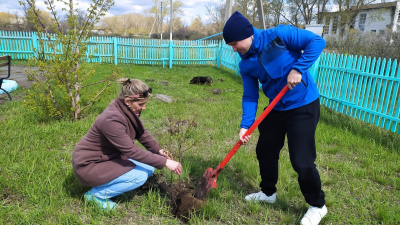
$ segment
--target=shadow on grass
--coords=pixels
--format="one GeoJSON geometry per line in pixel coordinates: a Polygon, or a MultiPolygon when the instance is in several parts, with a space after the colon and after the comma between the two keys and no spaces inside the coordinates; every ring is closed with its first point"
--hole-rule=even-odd
{"type": "Polygon", "coordinates": [[[68,194],[72,197],[78,199],[82,199],[85,192],[86,192],[91,188],[85,187],[80,185],[78,180],[72,171],[65,177],[63,184],[63,187],[66,193],[68,194]]]}
{"type": "Polygon", "coordinates": [[[365,139],[373,140],[374,142],[391,150],[396,153],[400,154],[400,135],[382,128],[376,126],[354,118],[344,114],[339,113],[335,111],[324,106],[321,106],[321,114],[320,121],[328,125],[352,132],[352,133],[365,139]]]}

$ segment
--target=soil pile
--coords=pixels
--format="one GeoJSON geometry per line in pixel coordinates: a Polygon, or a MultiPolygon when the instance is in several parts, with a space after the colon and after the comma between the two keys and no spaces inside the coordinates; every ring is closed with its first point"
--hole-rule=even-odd
{"type": "Polygon", "coordinates": [[[175,183],[166,182],[164,177],[154,175],[140,188],[143,190],[153,188],[159,189],[168,196],[168,203],[171,207],[171,214],[180,219],[184,222],[187,222],[187,218],[189,217],[190,213],[201,209],[205,202],[201,200],[194,197],[194,189],[192,184],[188,181],[182,181],[175,183]]]}

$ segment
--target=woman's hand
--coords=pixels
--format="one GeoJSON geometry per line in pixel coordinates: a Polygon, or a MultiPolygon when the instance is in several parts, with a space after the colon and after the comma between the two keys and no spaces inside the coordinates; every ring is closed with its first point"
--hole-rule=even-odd
{"type": "Polygon", "coordinates": [[[167,162],[165,166],[170,170],[176,174],[180,175],[182,172],[182,167],[180,163],[179,162],[168,159],[167,158],[167,162]]]}
{"type": "Polygon", "coordinates": [[[168,151],[164,151],[162,148],[160,151],[159,149],[159,154],[162,156],[166,157],[168,159],[173,160],[172,154],[168,151]]]}
{"type": "Polygon", "coordinates": [[[293,90],[291,89],[293,88],[300,83],[302,78],[302,74],[297,71],[293,69],[292,69],[289,74],[287,80],[287,85],[289,90],[293,90]]]}
{"type": "Polygon", "coordinates": [[[244,144],[250,140],[251,136],[251,135],[246,136],[244,139],[243,136],[247,131],[249,129],[241,128],[239,134],[239,138],[242,142],[244,144]]]}

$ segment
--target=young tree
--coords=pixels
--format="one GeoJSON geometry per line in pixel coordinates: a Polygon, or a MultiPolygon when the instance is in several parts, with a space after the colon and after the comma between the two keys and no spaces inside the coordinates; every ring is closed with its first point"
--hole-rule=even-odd
{"type": "Polygon", "coordinates": [[[90,108],[108,88],[116,77],[118,71],[113,71],[111,75],[106,76],[103,80],[92,83],[88,82],[88,78],[95,74],[96,65],[84,63],[91,57],[87,55],[87,43],[89,39],[90,32],[98,21],[109,9],[115,3],[111,0],[94,0],[87,12],[85,22],[79,23],[77,9],[75,9],[74,0],[56,0],[66,5],[62,10],[67,12],[68,24],[68,30],[65,31],[55,8],[54,0],[46,0],[45,3],[52,16],[51,20],[53,33],[49,33],[50,27],[40,16],[41,11],[37,9],[35,0],[26,0],[19,3],[26,7],[29,7],[28,14],[32,21],[38,31],[38,55],[30,60],[30,65],[35,65],[40,68],[37,70],[27,69],[28,78],[35,81],[35,82],[25,97],[24,102],[29,108],[56,118],[73,118],[74,121],[80,117],[81,113],[90,108]],[[85,88],[97,84],[103,84],[100,90],[90,91],[85,88]],[[50,49],[46,53],[45,49],[50,49]]]}

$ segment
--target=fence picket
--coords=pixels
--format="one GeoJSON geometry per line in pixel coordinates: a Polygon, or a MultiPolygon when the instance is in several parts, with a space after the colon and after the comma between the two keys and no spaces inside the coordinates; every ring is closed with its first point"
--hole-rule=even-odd
{"type": "MultiPolygon", "coordinates": [[[[369,98],[372,88],[374,82],[374,78],[373,77],[369,77],[368,81],[368,85],[366,95],[365,101],[364,108],[368,109],[369,102],[369,98]]],[[[371,67],[369,69],[371,70],[368,72],[373,73],[374,73],[375,68],[376,58],[374,57],[372,61],[371,67]]],[[[368,122],[367,119],[368,117],[369,119],[369,113],[367,112],[366,111],[363,115],[363,119],[361,120],[368,122]]]]}
{"type": "MultiPolygon", "coordinates": [[[[391,66],[391,59],[389,59],[386,64],[384,74],[384,79],[382,79],[382,83],[383,87],[381,88],[380,99],[375,108],[377,111],[377,112],[382,113],[383,111],[383,107],[385,103],[385,99],[387,100],[389,99],[385,98],[385,97],[388,91],[390,94],[390,90],[385,89],[387,88],[388,81],[387,77],[389,77],[389,74],[391,66]],[[378,107],[379,105],[379,109],[378,107]]],[[[377,116],[376,123],[374,125],[383,127],[385,123],[385,119],[386,118],[377,116]]],[[[390,96],[389,97],[390,99],[390,96]]]]}
{"type": "MultiPolygon", "coordinates": [[[[361,106],[362,104],[363,96],[359,94],[365,89],[365,85],[364,78],[367,76],[363,75],[363,73],[365,70],[367,63],[367,58],[364,56],[362,60],[361,67],[356,69],[360,71],[360,73],[359,80],[357,85],[358,89],[357,93],[355,95],[355,99],[354,104],[358,106],[361,106]]],[[[353,117],[356,118],[360,119],[359,116],[361,113],[359,113],[363,110],[355,108],[354,112],[353,117]]],[[[360,58],[361,60],[361,55],[360,58]]]]}

